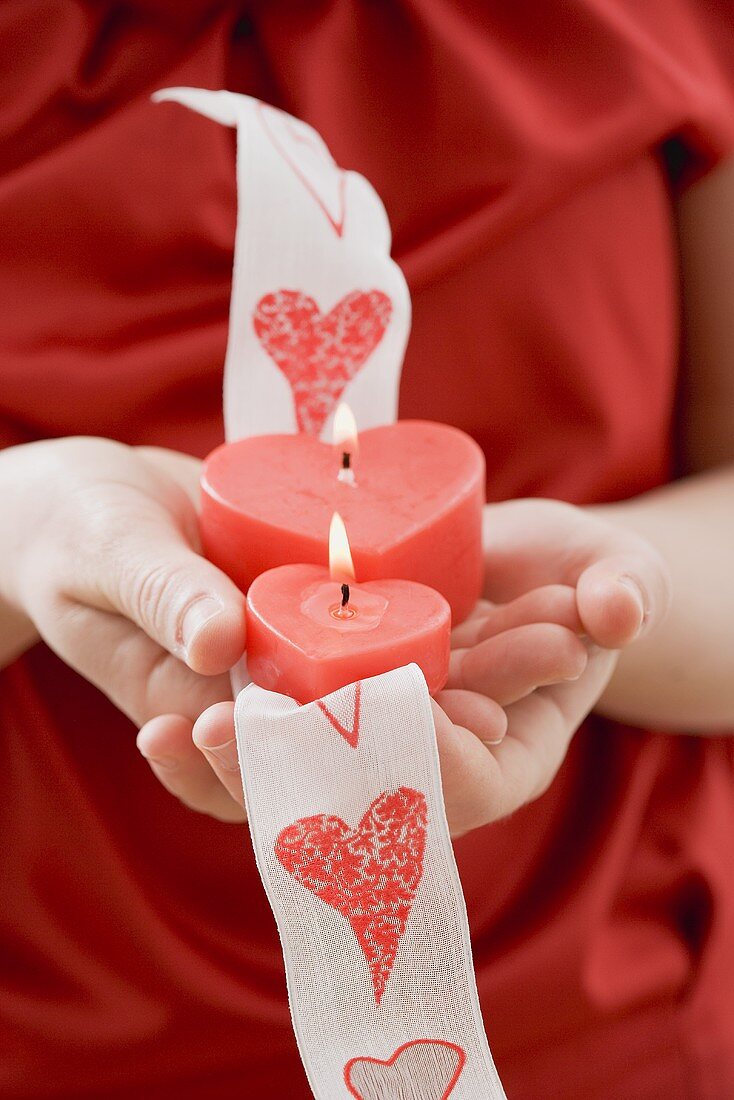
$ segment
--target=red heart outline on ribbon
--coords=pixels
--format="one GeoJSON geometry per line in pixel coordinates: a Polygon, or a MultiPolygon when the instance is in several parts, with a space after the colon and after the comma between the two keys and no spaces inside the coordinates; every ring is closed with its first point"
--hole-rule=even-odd
{"type": "Polygon", "coordinates": [[[412,788],[402,787],[392,791],[385,791],[373,800],[356,828],[352,829],[338,816],[322,814],[300,819],[280,831],[275,843],[275,855],[283,867],[306,889],[347,919],[367,962],[376,1002],[380,1005],[422,876],[426,842],[427,808],[425,796],[412,788]]]}
{"type": "Polygon", "coordinates": [[[456,1054],[457,1058],[455,1070],[440,1096],[432,1097],[426,1096],[426,1100],[447,1100],[459,1079],[466,1062],[466,1053],[461,1047],[454,1043],[445,1040],[435,1039],[417,1039],[405,1043],[398,1047],[388,1059],[384,1060],[366,1056],[351,1058],[344,1067],[344,1080],[349,1093],[358,1100],[389,1100],[393,1093],[386,1093],[383,1098],[379,1098],[375,1095],[367,1098],[363,1092],[357,1091],[357,1087],[352,1079],[352,1070],[361,1065],[369,1064],[387,1069],[396,1065],[408,1049],[424,1046],[447,1048],[456,1054]]]}
{"type": "Polygon", "coordinates": [[[382,339],[392,316],[392,302],[384,292],[374,289],[368,291],[354,290],[344,296],[326,313],[321,312],[315,300],[303,291],[282,288],[266,294],[257,302],[252,317],[254,331],[263,349],[285,377],[291,389],[299,432],[318,436],[349,382],[362,368],[382,339]]]}
{"type": "Polygon", "coordinates": [[[316,135],[306,130],[301,131],[295,119],[259,100],[257,107],[263,129],[274,147],[321,209],[339,238],[343,235],[345,216],[345,190],[346,174],[334,161],[325,144],[319,144],[316,135]],[[327,197],[319,187],[318,174],[309,171],[308,163],[299,158],[299,144],[308,149],[322,161],[322,167],[336,176],[336,202],[332,211],[327,197]]]}
{"type": "Polygon", "coordinates": [[[354,687],[352,728],[351,729],[341,722],[322,699],[316,700],[316,704],[331,725],[347,742],[352,748],[356,749],[358,743],[361,706],[361,681],[358,681],[354,687]]]}

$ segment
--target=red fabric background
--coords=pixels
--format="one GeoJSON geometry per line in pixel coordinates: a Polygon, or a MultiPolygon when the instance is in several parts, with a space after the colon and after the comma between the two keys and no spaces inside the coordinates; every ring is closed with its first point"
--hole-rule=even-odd
{"type": "MultiPolygon", "coordinates": [[[[659,149],[675,152],[684,178],[707,170],[734,146],[734,44],[730,6],[667,0],[495,5],[444,0],[269,2],[240,7],[209,2],[6,3],[0,12],[0,52],[13,61],[0,78],[1,345],[0,438],[3,444],[79,432],[203,453],[221,440],[221,366],[225,346],[235,210],[232,134],[175,106],[151,106],[148,94],[162,85],[187,84],[252,92],[305,118],[322,132],[340,163],[364,172],[384,198],[394,228],[395,254],[411,283],[415,317],[401,391],[401,413],[450,421],[472,432],[487,452],[491,498],[537,493],[582,502],[628,497],[666,480],[671,468],[671,422],[678,351],[678,286],[670,190],[659,149]]],[[[0,1095],[7,1097],[308,1097],[289,1022],[278,942],[244,831],[194,816],[162,791],[135,750],[133,729],[99,694],[39,647],[2,674],[0,764],[4,881],[0,919],[0,1095]]],[[[509,1097],[720,1099],[734,1095],[734,891],[730,855],[734,815],[731,742],[647,733],[594,722],[583,729],[551,791],[513,818],[464,838],[457,846],[488,1033],[509,1097]]]]}

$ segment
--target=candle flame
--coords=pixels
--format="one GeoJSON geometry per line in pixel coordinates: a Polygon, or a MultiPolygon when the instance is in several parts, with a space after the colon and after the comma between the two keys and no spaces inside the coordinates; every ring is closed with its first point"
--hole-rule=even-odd
{"type": "Polygon", "coordinates": [[[352,583],[355,579],[355,572],[346,528],[343,520],[339,514],[335,512],[332,517],[329,534],[329,567],[332,580],[342,583],[352,583]]]}
{"type": "Polygon", "coordinates": [[[347,452],[353,455],[358,452],[358,432],[355,418],[348,404],[341,402],[335,412],[333,424],[333,444],[343,452],[347,452]]]}

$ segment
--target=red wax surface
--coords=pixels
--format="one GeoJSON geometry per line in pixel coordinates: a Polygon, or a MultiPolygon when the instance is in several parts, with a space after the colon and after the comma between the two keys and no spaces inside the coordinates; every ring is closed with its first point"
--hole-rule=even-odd
{"type": "Polygon", "coordinates": [[[432,695],[443,687],[447,679],[450,643],[450,608],[442,596],[426,586],[409,581],[389,579],[352,585],[347,613],[351,618],[341,618],[341,588],[322,567],[304,564],[281,566],[263,573],[250,586],[247,601],[247,670],[256,685],[294,697],[300,703],[310,702],[355,681],[416,662],[422,670],[432,695]]]}
{"type": "Polygon", "coordinates": [[[220,447],[207,458],[203,471],[201,528],[204,553],[245,591],[259,574],[278,565],[300,563],[328,564],[327,538],[332,513],[337,510],[345,520],[359,581],[393,578],[413,580],[437,589],[450,603],[454,624],[468,616],[480,594],[482,582],[481,512],[484,501],[485,463],[481,450],[467,434],[446,425],[425,421],[402,421],[360,433],[358,454],[353,458],[354,486],[338,481],[339,450],[306,434],[253,437],[220,447]]]}

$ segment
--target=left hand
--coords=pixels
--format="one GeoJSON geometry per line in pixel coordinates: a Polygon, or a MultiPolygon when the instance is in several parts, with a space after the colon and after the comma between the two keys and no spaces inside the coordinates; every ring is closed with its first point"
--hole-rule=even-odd
{"type": "Polygon", "coordinates": [[[447,815],[454,836],[508,815],[545,793],[561,766],[573,734],[596,705],[614,671],[619,651],[658,626],[667,612],[671,597],[668,570],[661,556],[645,539],[584,509],[551,500],[528,499],[487,506],[485,510],[485,597],[472,618],[455,630],[449,689],[441,694],[434,709],[447,815]],[[502,699],[506,684],[497,685],[498,660],[514,632],[506,627],[523,604],[556,623],[552,606],[543,611],[539,604],[553,599],[549,585],[571,586],[576,624],[567,606],[562,612],[567,626],[578,630],[585,637],[588,657],[578,679],[540,683],[531,692],[502,699]],[[471,718],[476,699],[486,693],[505,703],[506,733],[499,745],[484,744],[471,718]]]}
{"type": "MultiPolygon", "coordinates": [[[[449,683],[433,703],[447,814],[452,835],[460,835],[515,811],[547,790],[562,762],[573,734],[596,703],[613,672],[619,650],[653,628],[664,616],[670,599],[667,569],[659,555],[645,540],[582,509],[554,501],[522,500],[486,507],[486,600],[480,602],[472,617],[455,630],[449,683]]],[[[200,770],[209,767],[239,806],[244,800],[234,738],[233,702],[222,702],[204,712],[192,728],[191,723],[171,714],[154,719],[141,730],[138,741],[143,755],[177,757],[181,764],[166,777],[168,789],[194,808],[210,813],[207,806],[189,792],[201,789],[200,770]]]]}

